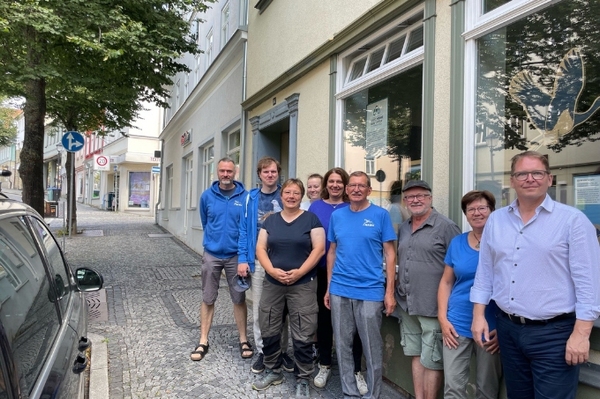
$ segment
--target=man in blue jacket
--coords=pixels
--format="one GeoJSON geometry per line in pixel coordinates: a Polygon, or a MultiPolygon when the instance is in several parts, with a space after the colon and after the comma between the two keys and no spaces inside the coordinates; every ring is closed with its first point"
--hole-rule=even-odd
{"type": "MultiPolygon", "coordinates": [[[[265,370],[264,357],[262,352],[263,344],[262,337],[258,320],[259,305],[265,274],[263,267],[258,263],[255,257],[257,237],[264,220],[271,214],[282,210],[282,206],[279,179],[281,167],[278,161],[271,157],[263,157],[257,162],[257,173],[261,183],[261,187],[252,189],[243,200],[244,211],[240,223],[238,246],[238,274],[243,277],[252,272],[253,329],[256,348],[258,352],[258,356],[251,369],[255,373],[260,373],[265,370]]],[[[286,352],[288,345],[287,323],[284,323],[281,342],[284,370],[289,372],[293,371],[294,363],[286,352]]]]}
{"type": "Polygon", "coordinates": [[[243,201],[247,193],[242,183],[234,180],[236,166],[233,160],[229,158],[222,158],[217,165],[217,173],[218,181],[214,182],[210,188],[203,192],[199,205],[200,218],[204,231],[203,245],[204,249],[202,272],[201,333],[199,344],[191,354],[191,359],[195,361],[203,360],[209,349],[208,337],[214,314],[214,304],[217,298],[221,274],[224,268],[229,288],[230,296],[233,302],[234,316],[240,337],[240,353],[242,358],[251,358],[254,352],[247,338],[247,308],[245,300],[245,292],[238,289],[234,286],[237,276],[237,258],[239,226],[243,213],[243,201]]]}

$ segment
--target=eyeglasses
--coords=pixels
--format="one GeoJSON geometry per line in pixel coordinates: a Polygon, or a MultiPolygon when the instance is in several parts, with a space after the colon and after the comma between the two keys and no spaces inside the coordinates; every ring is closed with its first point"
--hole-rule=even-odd
{"type": "Polygon", "coordinates": [[[368,185],[362,184],[348,184],[347,187],[349,187],[351,189],[359,188],[360,189],[365,189],[369,187],[368,185]]]}
{"type": "Polygon", "coordinates": [[[527,180],[528,176],[531,174],[532,178],[535,180],[541,180],[545,178],[545,176],[549,174],[549,172],[540,170],[535,170],[537,171],[525,172],[527,171],[513,173],[512,176],[518,181],[523,181],[527,180]]]}
{"type": "Polygon", "coordinates": [[[431,194],[419,194],[415,195],[412,195],[404,196],[404,200],[408,202],[411,202],[415,200],[421,201],[425,199],[426,198],[431,196],[431,194]]]}
{"type": "Polygon", "coordinates": [[[481,207],[472,208],[468,208],[466,209],[466,213],[472,215],[479,211],[480,215],[485,213],[489,210],[489,206],[479,206],[481,207]]]}

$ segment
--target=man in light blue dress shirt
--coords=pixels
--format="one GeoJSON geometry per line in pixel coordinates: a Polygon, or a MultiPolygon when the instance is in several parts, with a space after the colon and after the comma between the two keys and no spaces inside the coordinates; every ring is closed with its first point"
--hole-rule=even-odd
{"type": "Polygon", "coordinates": [[[494,299],[499,309],[497,317],[497,330],[507,389],[507,398],[575,398],[578,383],[579,365],[589,360],[589,338],[594,322],[600,314],[600,251],[594,226],[581,211],[551,199],[547,192],[553,181],[547,158],[538,152],[528,151],[512,157],[510,185],[515,189],[518,198],[509,205],[491,214],[486,224],[481,242],[480,260],[470,298],[474,305],[472,330],[475,341],[480,345],[490,337],[484,315],[485,306],[494,299]]]}

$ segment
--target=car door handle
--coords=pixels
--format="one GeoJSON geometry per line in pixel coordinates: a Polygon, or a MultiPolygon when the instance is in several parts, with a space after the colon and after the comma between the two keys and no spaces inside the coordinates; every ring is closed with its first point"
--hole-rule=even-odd
{"type": "Polygon", "coordinates": [[[78,354],[73,364],[73,368],[72,369],[74,373],[78,374],[84,371],[86,368],[88,364],[88,360],[86,356],[80,353],[81,354],[78,354]]]}

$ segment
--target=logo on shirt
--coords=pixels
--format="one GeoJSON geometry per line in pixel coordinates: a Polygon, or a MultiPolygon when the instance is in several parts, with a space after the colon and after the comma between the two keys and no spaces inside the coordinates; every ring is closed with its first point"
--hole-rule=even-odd
{"type": "Polygon", "coordinates": [[[363,226],[368,227],[373,227],[376,225],[373,222],[368,219],[364,219],[363,226]]]}
{"type": "Polygon", "coordinates": [[[241,201],[237,200],[234,200],[234,204],[232,205],[236,206],[240,206],[241,208],[242,204],[241,201]]]}

